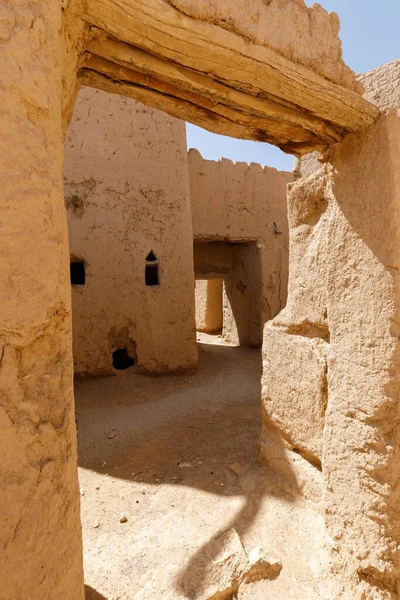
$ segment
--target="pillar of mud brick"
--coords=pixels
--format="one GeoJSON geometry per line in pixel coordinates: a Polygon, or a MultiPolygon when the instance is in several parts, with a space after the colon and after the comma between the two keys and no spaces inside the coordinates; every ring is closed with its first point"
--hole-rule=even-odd
{"type": "Polygon", "coordinates": [[[326,261],[327,267],[327,311],[330,336],[330,348],[328,356],[328,398],[323,439],[323,470],[325,478],[325,506],[327,531],[332,541],[333,572],[343,583],[338,593],[341,598],[370,598],[382,600],[394,600],[400,598],[400,480],[399,339],[400,279],[400,120],[396,111],[389,111],[363,135],[347,137],[333,155],[329,174],[332,203],[332,212],[327,235],[326,261]]]}
{"type": "Polygon", "coordinates": [[[210,279],[208,280],[197,280],[195,292],[196,302],[196,329],[201,332],[212,333],[222,330],[223,312],[223,307],[222,303],[223,293],[223,279],[210,279]]]}
{"type": "Polygon", "coordinates": [[[325,592],[327,597],[348,600],[397,600],[400,596],[400,413],[399,406],[400,210],[400,120],[396,110],[389,110],[369,129],[361,135],[349,135],[335,150],[328,164],[291,186],[289,195],[290,255],[289,297],[286,309],[266,326],[264,333],[263,405],[264,429],[261,444],[261,459],[274,467],[273,454],[274,436],[278,435],[286,447],[286,458],[295,468],[300,483],[306,464],[322,469],[323,502],[331,564],[325,592]]]}
{"type": "Polygon", "coordinates": [[[44,0],[40,2],[6,0],[0,10],[2,22],[0,52],[3,69],[0,99],[2,109],[0,165],[3,198],[0,222],[0,453],[2,458],[0,465],[0,546],[1,598],[10,599],[51,600],[56,598],[82,600],[84,596],[72,372],[68,243],[62,184],[63,135],[62,130],[62,1],[44,0]]]}

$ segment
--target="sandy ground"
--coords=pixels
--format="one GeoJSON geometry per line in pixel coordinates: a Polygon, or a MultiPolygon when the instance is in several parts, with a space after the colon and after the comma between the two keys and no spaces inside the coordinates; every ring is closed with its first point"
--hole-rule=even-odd
{"type": "Polygon", "coordinates": [[[281,559],[283,567],[278,579],[241,586],[238,597],[242,600],[312,600],[321,598],[317,583],[324,555],[322,545],[323,519],[286,484],[257,463],[257,448],[260,429],[260,384],[261,366],[260,351],[223,345],[217,337],[200,334],[200,367],[195,375],[158,378],[151,378],[126,370],[111,378],[76,382],[76,393],[86,592],[88,600],[172,600],[200,598],[194,589],[204,577],[204,560],[211,560],[218,552],[218,540],[221,533],[234,527],[246,550],[260,545],[267,555],[281,559]],[[228,466],[236,461],[244,468],[244,474],[236,475],[228,466]],[[121,513],[128,519],[120,523],[121,513]]]}

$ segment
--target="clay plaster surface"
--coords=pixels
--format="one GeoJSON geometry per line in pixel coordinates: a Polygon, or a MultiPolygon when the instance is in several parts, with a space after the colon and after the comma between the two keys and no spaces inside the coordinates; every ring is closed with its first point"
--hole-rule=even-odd
{"type": "Polygon", "coordinates": [[[208,280],[197,280],[195,290],[196,314],[196,330],[208,333],[216,332],[221,330],[223,325],[223,279],[210,279],[208,280]]]}
{"type": "Polygon", "coordinates": [[[400,201],[400,119],[393,110],[362,136],[348,138],[333,157],[333,190],[336,202],[328,240],[327,263],[331,265],[328,278],[328,318],[331,340],[328,364],[328,403],[324,436],[324,454],[323,461],[327,479],[326,509],[328,530],[334,540],[333,554],[337,568],[342,569],[345,563],[354,588],[354,598],[364,593],[367,597],[392,600],[399,597],[400,563],[398,554],[400,517],[398,473],[399,463],[399,395],[397,374],[399,369],[399,329],[398,314],[400,301],[398,275],[400,224],[398,208],[400,201]],[[345,551],[338,554],[334,551],[337,545],[345,551]]]}
{"type": "Polygon", "coordinates": [[[1,583],[0,596],[6,600],[52,600],[56,598],[83,600],[82,556],[73,393],[72,388],[71,313],[68,273],[68,244],[62,188],[63,131],[62,127],[63,67],[67,59],[63,45],[65,31],[60,3],[49,0],[38,2],[14,0],[2,2],[0,9],[0,61],[2,65],[0,167],[1,176],[0,273],[0,448],[2,458],[0,468],[0,563],[1,583]]]}
{"type": "Polygon", "coordinates": [[[86,285],[73,287],[73,332],[75,368],[79,374],[112,374],[112,351],[126,347],[133,355],[136,351],[138,367],[146,371],[160,373],[194,367],[196,360],[192,240],[185,132],[185,124],[128,99],[83,87],[77,101],[73,120],[67,134],[64,172],[65,194],[68,217],[71,255],[84,260],[86,267],[86,285]],[[158,261],[160,286],[150,287],[145,284],[146,257],[152,249],[158,261]]]}
{"type": "MultiPolygon", "coordinates": [[[[398,275],[400,225],[398,211],[400,200],[400,122],[396,110],[389,111],[363,135],[347,137],[334,151],[330,163],[290,186],[288,202],[290,230],[290,275],[287,307],[265,328],[263,394],[264,426],[275,425],[281,440],[294,450],[304,451],[303,456],[310,462],[316,423],[322,443],[322,468],[325,484],[324,502],[327,528],[327,543],[331,550],[333,572],[338,586],[327,590],[328,597],[351,599],[397,600],[400,566],[398,554],[400,514],[398,510],[400,494],[397,475],[399,462],[398,319],[400,301],[398,275]],[[279,371],[282,358],[287,359],[295,339],[302,353],[316,343],[323,348],[323,356],[309,356],[309,366],[296,368],[304,390],[296,396],[297,412],[290,413],[288,402],[297,388],[296,375],[284,378],[279,390],[269,373],[279,371]],[[325,418],[317,423],[310,416],[319,407],[318,386],[321,394],[327,390],[325,418]],[[321,358],[325,361],[326,380],[321,379],[318,371],[321,358]],[[311,425],[307,431],[300,422],[307,414],[311,425]],[[314,407],[308,403],[314,397],[314,407]]],[[[382,67],[363,79],[368,90],[388,108],[395,101],[388,92],[396,64],[390,63],[386,76],[382,67]]],[[[271,435],[265,428],[261,444],[261,453],[266,463],[270,464],[271,435]]],[[[276,460],[272,466],[281,470],[276,460]]]]}
{"type": "Polygon", "coordinates": [[[387,64],[381,66],[371,71],[359,75],[358,80],[364,85],[365,89],[364,97],[372,103],[376,105],[383,111],[400,107],[400,58],[387,64]]]}

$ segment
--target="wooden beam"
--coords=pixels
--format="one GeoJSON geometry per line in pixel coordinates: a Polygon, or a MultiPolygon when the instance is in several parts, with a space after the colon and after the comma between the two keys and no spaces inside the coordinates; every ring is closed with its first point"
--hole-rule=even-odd
{"type": "MultiPolygon", "coordinates": [[[[85,68],[103,75],[94,79],[99,84],[107,79],[117,81],[120,94],[126,86],[128,95],[138,98],[139,88],[161,108],[174,115],[185,114],[185,118],[208,129],[237,137],[238,130],[248,139],[258,139],[279,145],[284,151],[300,155],[315,150],[324,151],[332,144],[341,140],[347,132],[359,132],[372,124],[379,114],[379,110],[355,92],[334,84],[301,65],[295,64],[267,47],[253,44],[241,37],[212,24],[197,20],[182,14],[164,0],[88,0],[84,18],[95,27],[87,49],[95,55],[86,62],[85,68]],[[171,99],[162,107],[161,98],[169,95],[171,99]],[[177,107],[180,102],[191,103],[191,108],[186,104],[181,108],[177,107]]],[[[107,83],[108,88],[117,86],[107,83]]],[[[86,80],[92,79],[85,73],[86,80]]]]}
{"type": "MultiPolygon", "coordinates": [[[[179,83],[184,78],[182,74],[179,82],[169,80],[161,74],[150,74],[147,68],[141,73],[92,54],[83,64],[85,70],[101,74],[118,84],[118,93],[124,93],[142,102],[145,94],[148,104],[156,108],[161,108],[173,116],[191,121],[210,130],[227,135],[234,135],[229,131],[234,129],[236,137],[278,144],[287,152],[298,155],[311,151],[316,148],[323,152],[333,141],[340,141],[341,137],[331,128],[315,119],[309,118],[310,124],[309,129],[304,128],[303,123],[296,122],[295,114],[291,120],[286,113],[292,113],[292,109],[277,106],[251,97],[250,107],[247,102],[248,96],[233,91],[233,94],[241,94],[240,103],[228,92],[228,99],[224,89],[219,89],[217,94],[209,93],[210,85],[207,89],[207,81],[203,82],[204,88],[191,85],[183,86],[179,83]],[[168,101],[163,105],[161,96],[167,97],[168,101]],[[311,132],[313,128],[319,133],[311,132]],[[124,84],[127,89],[123,91],[124,84]]],[[[113,86],[108,85],[108,90],[113,86]]],[[[219,88],[224,88],[219,84],[219,88]]]]}
{"type": "MultiPolygon", "coordinates": [[[[192,123],[215,133],[242,139],[261,141],[273,144],[275,140],[267,131],[257,130],[221,116],[208,109],[181,99],[177,100],[172,96],[126,81],[114,79],[97,71],[84,68],[78,74],[80,84],[132,98],[154,108],[166,112],[172,116],[192,123]]],[[[283,151],[298,156],[312,151],[315,147],[316,141],[289,142],[280,145],[283,151]]]]}
{"type": "Polygon", "coordinates": [[[156,81],[168,84],[177,97],[183,92],[191,93],[191,102],[203,99],[213,106],[215,112],[225,116],[233,116],[231,111],[238,111],[238,118],[240,113],[253,116],[252,127],[266,129],[268,119],[281,123],[286,130],[291,127],[294,137],[290,139],[294,142],[305,141],[305,131],[300,135],[301,128],[320,138],[322,142],[333,143],[339,141],[343,135],[343,130],[339,132],[330,125],[313,116],[266,99],[255,97],[222,84],[204,75],[152,55],[144,51],[106,36],[98,30],[93,33],[95,37],[88,43],[88,50],[96,55],[126,68],[151,77],[156,81]],[[229,106],[230,111],[229,115],[225,112],[229,106]]]}

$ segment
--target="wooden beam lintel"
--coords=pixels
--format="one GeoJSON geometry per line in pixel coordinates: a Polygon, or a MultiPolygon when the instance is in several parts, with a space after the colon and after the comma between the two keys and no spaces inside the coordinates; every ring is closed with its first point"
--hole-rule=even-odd
{"type": "Polygon", "coordinates": [[[79,71],[79,81],[83,85],[132,98],[156,109],[164,111],[174,117],[187,121],[204,128],[212,132],[237,138],[267,142],[278,146],[285,152],[299,157],[317,149],[323,152],[327,149],[327,145],[313,135],[305,136],[305,132],[300,130],[303,140],[299,142],[293,142],[291,138],[297,137],[293,134],[286,136],[284,142],[282,137],[281,124],[277,124],[279,139],[274,136],[271,120],[269,130],[264,130],[239,123],[235,118],[231,119],[220,115],[207,108],[181,98],[177,98],[165,92],[162,92],[128,80],[122,80],[89,68],[86,66],[79,71]]]}
{"type": "MultiPolygon", "coordinates": [[[[233,105],[244,101],[234,94],[242,94],[254,100],[264,99],[281,112],[277,117],[270,114],[271,118],[284,121],[291,120],[302,128],[314,132],[315,150],[321,146],[321,139],[328,144],[335,144],[346,132],[360,133],[375,122],[379,115],[379,110],[356,92],[330,81],[309,68],[291,61],[266,45],[255,44],[236,33],[228,31],[213,23],[200,20],[181,13],[168,0],[86,0],[84,18],[89,24],[104,31],[118,42],[124,42],[136,50],[140,49],[150,56],[164,62],[162,71],[166,79],[179,77],[180,68],[182,81],[177,86],[204,86],[201,77],[208,77],[210,89],[207,98],[212,94],[221,94],[218,83],[230,90],[229,107],[238,108],[233,105]],[[293,115],[283,114],[283,108],[295,110],[293,115]],[[167,69],[168,64],[175,73],[167,69]]],[[[276,129],[272,136],[277,146],[286,147],[286,131],[283,126],[281,140],[276,129]]],[[[160,65],[146,61],[142,68],[158,69],[160,65]]],[[[126,61],[126,57],[106,55],[114,62],[126,61]]],[[[253,104],[252,112],[260,110],[253,104]]],[[[103,53],[97,48],[98,57],[103,53]]]]}

